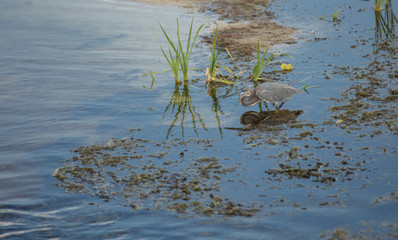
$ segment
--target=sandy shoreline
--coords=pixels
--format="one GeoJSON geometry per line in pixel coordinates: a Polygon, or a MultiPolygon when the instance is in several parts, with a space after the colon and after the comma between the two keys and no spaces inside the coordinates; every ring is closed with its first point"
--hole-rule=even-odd
{"type": "MultiPolygon", "coordinates": [[[[228,23],[219,26],[217,46],[221,48],[228,48],[230,52],[233,52],[235,56],[241,57],[251,55],[257,48],[257,39],[260,39],[260,44],[263,51],[267,46],[294,41],[291,35],[297,31],[297,29],[282,26],[272,21],[274,18],[273,14],[268,9],[268,0],[247,1],[243,0],[132,0],[135,1],[148,3],[174,5],[181,7],[192,8],[198,11],[205,12],[212,12],[218,15],[219,20],[228,20],[228,23]]],[[[204,36],[204,41],[212,45],[213,36],[204,36]]]]}

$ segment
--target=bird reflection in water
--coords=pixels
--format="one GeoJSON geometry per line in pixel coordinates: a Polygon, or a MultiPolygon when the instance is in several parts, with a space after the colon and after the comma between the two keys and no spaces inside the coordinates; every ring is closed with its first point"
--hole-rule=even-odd
{"type": "Polygon", "coordinates": [[[248,111],[241,115],[240,122],[242,125],[247,126],[251,129],[257,128],[258,129],[266,129],[264,128],[285,124],[290,121],[294,120],[302,114],[304,110],[296,110],[292,111],[285,109],[284,110],[274,111],[262,111],[258,112],[252,111],[248,111]]]}

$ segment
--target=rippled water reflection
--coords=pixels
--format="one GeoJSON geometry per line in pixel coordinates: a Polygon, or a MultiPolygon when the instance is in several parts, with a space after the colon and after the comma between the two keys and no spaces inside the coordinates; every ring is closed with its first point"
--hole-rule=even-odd
{"type": "MultiPolygon", "coordinates": [[[[294,64],[293,72],[276,76],[286,82],[305,79],[322,86],[294,98],[285,105],[286,112],[295,113],[290,122],[274,125],[265,109],[240,107],[236,93],[242,87],[205,87],[202,72],[192,72],[193,82],[188,86],[175,86],[171,74],[158,74],[152,90],[142,87],[150,85],[150,79],[141,77],[145,72],[168,69],[152,31],[158,29],[158,20],[171,33],[175,28],[175,17],[179,17],[182,29],[187,29],[192,16],[184,9],[123,1],[14,1],[4,0],[0,12],[0,141],[0,238],[12,239],[29,238],[35,239],[50,238],[72,239],[99,238],[184,239],[188,237],[238,239],[318,239],[323,231],[339,230],[351,237],[364,229],[370,229],[368,236],[390,237],[396,223],[397,162],[396,107],[397,72],[393,69],[398,60],[393,51],[376,45],[383,36],[377,35],[379,15],[375,16],[367,1],[306,3],[291,1],[274,5],[282,23],[301,28],[297,44],[273,47],[294,57],[279,59],[294,64]],[[70,151],[82,146],[94,147],[111,145],[131,137],[129,129],[142,129],[131,139],[143,141],[142,161],[137,163],[141,170],[156,169],[168,162],[168,178],[200,176],[213,195],[200,191],[188,201],[217,202],[215,196],[221,196],[229,201],[261,209],[252,217],[226,217],[224,212],[210,216],[188,210],[185,215],[167,207],[167,184],[162,190],[164,195],[149,195],[147,199],[112,193],[122,185],[108,176],[116,173],[119,178],[137,178],[134,172],[108,165],[97,164],[101,182],[86,182],[87,176],[78,174],[82,167],[93,167],[70,151]],[[77,191],[53,176],[65,166],[70,167],[69,183],[78,184],[91,191],[77,191]],[[316,18],[329,15],[332,8],[343,8],[345,17],[339,25],[316,18]],[[203,156],[213,161],[213,171],[209,176],[198,173],[204,167],[203,156]],[[146,206],[132,209],[131,200],[146,206]]],[[[208,48],[198,45],[193,53],[191,63],[195,67],[205,69],[208,59],[208,48]]],[[[210,16],[195,15],[195,23],[211,23],[210,16]]],[[[102,156],[132,155],[125,148],[102,156]]],[[[146,188],[138,185],[136,192],[145,193],[146,188]]],[[[265,70],[279,69],[279,63],[265,70]]],[[[175,196],[175,202],[187,201],[175,196]]]]}

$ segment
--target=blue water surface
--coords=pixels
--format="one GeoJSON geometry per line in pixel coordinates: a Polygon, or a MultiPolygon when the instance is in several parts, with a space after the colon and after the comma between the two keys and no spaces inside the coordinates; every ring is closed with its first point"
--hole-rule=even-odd
{"type": "MultiPolygon", "coordinates": [[[[374,13],[370,1],[282,1],[271,4],[277,23],[299,29],[295,35],[296,43],[273,46],[270,51],[287,53],[293,57],[279,57],[276,62],[288,62],[294,66],[293,72],[281,75],[279,79],[296,87],[318,86],[288,102],[284,108],[303,111],[298,123],[316,126],[300,128],[277,127],[267,131],[241,131],[240,116],[247,111],[259,111],[258,106],[248,109],[239,105],[237,93],[244,84],[240,83],[226,96],[218,98],[219,108],[214,108],[215,101],[208,94],[202,71],[190,71],[192,82],[189,88],[189,95],[194,111],[188,110],[184,116],[169,104],[173,101],[174,81],[171,73],[155,74],[155,82],[151,90],[151,76],[141,77],[149,71],[162,71],[168,68],[158,45],[168,48],[159,28],[158,21],[171,33],[176,32],[176,18],[179,18],[182,36],[185,37],[191,20],[194,15],[194,29],[205,23],[202,35],[210,33],[217,15],[208,13],[200,14],[192,10],[170,6],[122,1],[92,0],[83,1],[17,0],[2,0],[0,11],[0,239],[318,239],[338,229],[346,236],[391,239],[397,234],[397,150],[396,119],[392,129],[384,126],[375,129],[370,123],[360,123],[357,131],[340,127],[329,108],[342,103],[332,97],[349,101],[351,96],[344,97],[343,91],[365,80],[336,72],[337,67],[349,66],[366,69],[372,61],[388,61],[397,65],[397,56],[388,52],[375,53],[378,47],[374,13]],[[221,181],[219,193],[233,201],[250,204],[254,201],[261,210],[252,217],[184,214],[153,207],[135,210],[123,198],[115,197],[107,201],[90,194],[77,194],[60,188],[54,174],[72,155],[75,148],[125,137],[131,129],[141,129],[136,137],[163,143],[176,138],[188,141],[194,139],[208,139],[213,143],[206,147],[191,142],[185,147],[176,147],[175,152],[186,151],[184,163],[203,156],[217,156],[225,166],[238,166],[236,171],[221,181]],[[343,162],[354,169],[349,177],[337,174],[336,181],[328,185],[301,178],[277,177],[267,174],[268,169],[278,169],[281,164],[298,164],[304,167],[319,162],[339,166],[343,162]],[[340,8],[342,13],[340,23],[318,19],[331,14],[340,8]],[[295,140],[304,131],[313,132],[311,137],[295,140]],[[302,154],[298,158],[292,157],[295,150],[302,154]]],[[[205,70],[210,49],[198,39],[191,57],[191,66],[205,70]]],[[[377,88],[383,98],[397,87],[397,75],[389,76],[382,73],[377,77],[389,79],[384,89],[377,88]]],[[[397,102],[384,103],[389,113],[395,113],[397,102]]],[[[368,99],[373,109],[383,108],[368,99]]],[[[279,70],[279,63],[265,70],[279,70]]],[[[226,87],[219,89],[221,95],[228,91],[226,87]]]]}

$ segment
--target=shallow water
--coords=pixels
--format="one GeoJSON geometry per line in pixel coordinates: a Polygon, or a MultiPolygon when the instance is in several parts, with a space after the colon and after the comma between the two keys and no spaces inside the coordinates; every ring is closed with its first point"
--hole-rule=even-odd
{"type": "MultiPolygon", "coordinates": [[[[0,11],[1,46],[0,65],[0,238],[12,239],[31,238],[77,239],[96,238],[123,239],[183,239],[187,238],[264,239],[317,239],[338,229],[350,236],[393,238],[397,222],[397,168],[396,101],[377,100],[357,92],[358,87],[373,89],[373,96],[385,99],[397,90],[396,53],[377,48],[376,42],[374,13],[369,2],[322,1],[304,3],[292,0],[272,5],[281,24],[301,28],[296,44],[275,46],[271,50],[287,53],[294,57],[277,59],[293,64],[294,71],[276,77],[283,82],[305,81],[292,83],[296,87],[302,87],[309,81],[312,86],[321,85],[299,95],[285,105],[284,109],[304,111],[294,123],[245,131],[239,120],[246,111],[259,111],[259,107],[245,108],[239,105],[237,95],[223,98],[228,88],[218,88],[216,100],[208,96],[201,72],[189,72],[195,81],[186,89],[180,88],[180,94],[186,94],[184,98],[173,96],[175,86],[171,74],[156,74],[153,90],[148,90],[152,80],[141,75],[149,71],[161,71],[167,68],[152,29],[160,34],[157,20],[171,32],[175,31],[175,17],[179,17],[182,29],[188,29],[192,13],[178,8],[120,1],[11,1],[5,0],[0,11]],[[259,211],[251,217],[220,214],[204,215],[189,209],[183,214],[170,209],[167,202],[156,194],[146,198],[129,198],[113,192],[121,186],[105,177],[102,182],[90,182],[83,176],[68,179],[73,183],[81,183],[85,191],[64,190],[58,186],[66,185],[53,176],[55,171],[67,165],[84,166],[78,161],[64,162],[78,154],[69,152],[81,146],[112,145],[116,140],[130,138],[147,140],[137,152],[145,157],[139,161],[140,166],[167,166],[169,173],[195,175],[199,157],[217,157],[222,170],[228,167],[235,170],[222,173],[212,172],[212,178],[200,184],[214,187],[211,193],[246,207],[253,205],[259,211]],[[392,63],[370,77],[356,77],[355,72],[369,71],[374,61],[392,63]],[[288,174],[287,165],[295,169],[313,169],[320,165],[319,177],[288,174]],[[353,113],[334,107],[346,104],[362,95],[358,101],[369,104],[353,113]],[[317,19],[332,14],[331,9],[342,9],[344,16],[340,24],[317,19]],[[387,110],[367,119],[363,113],[372,110],[387,110]],[[350,117],[337,124],[339,114],[350,117]],[[152,155],[167,152],[160,160],[152,155]],[[183,104],[172,105],[173,100],[182,100],[183,104]],[[130,202],[135,202],[141,207],[133,209],[130,202]],[[370,80],[380,79],[378,86],[370,80]],[[168,166],[163,164],[168,161],[176,161],[168,166]],[[95,192],[99,188],[103,190],[102,195],[95,192]],[[349,119],[360,119],[353,124],[349,119]],[[141,131],[128,132],[139,127],[141,131]],[[104,199],[104,193],[112,196],[104,199]]],[[[208,48],[199,44],[193,51],[191,66],[205,69],[208,59],[208,48]]],[[[101,165],[107,173],[115,173],[119,178],[128,177],[131,172],[101,165]]],[[[195,23],[211,23],[215,16],[195,14],[195,23]]],[[[192,195],[192,201],[207,202],[212,200],[205,194],[192,195]]],[[[117,149],[122,153],[110,152],[110,154],[130,154],[127,150],[117,149]]],[[[279,70],[279,62],[266,70],[279,70]]],[[[231,89],[230,95],[239,89],[231,89]]]]}

